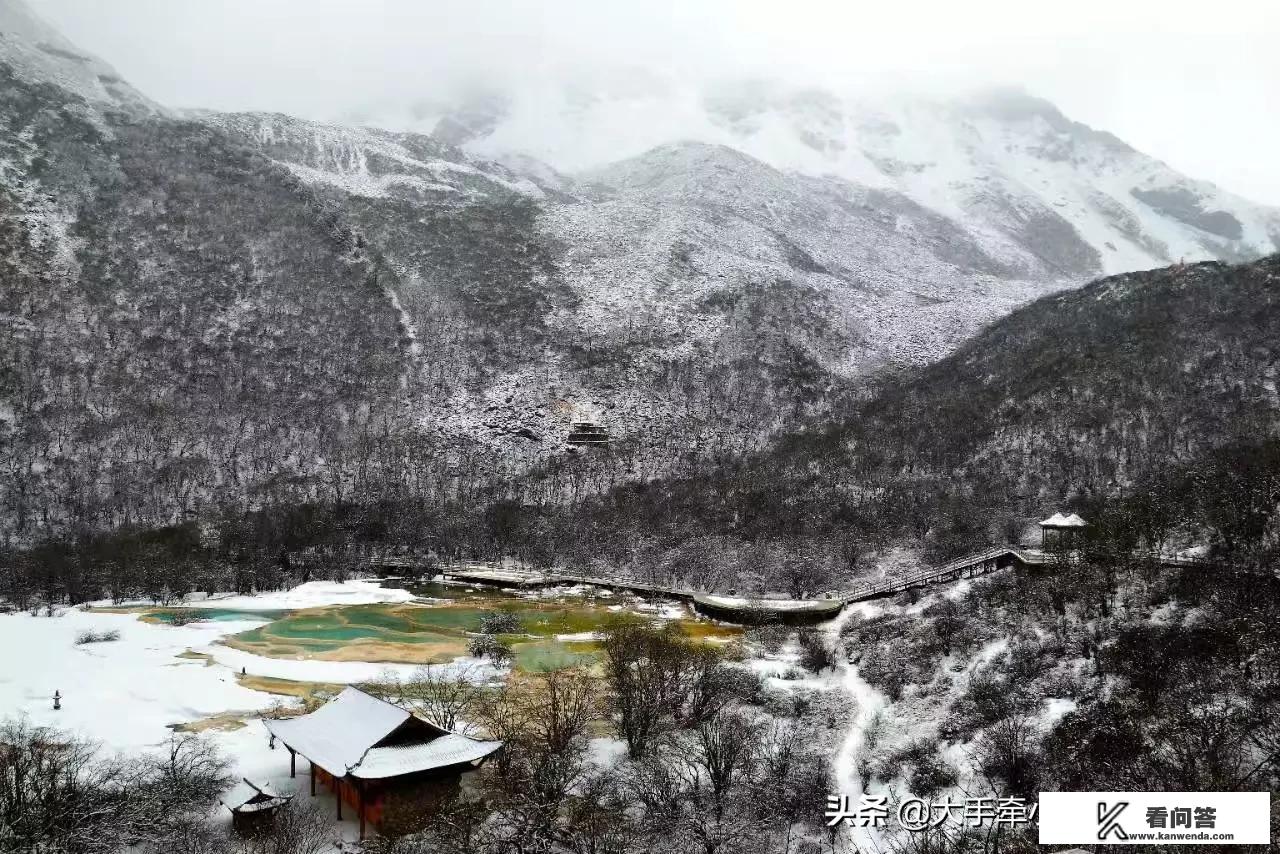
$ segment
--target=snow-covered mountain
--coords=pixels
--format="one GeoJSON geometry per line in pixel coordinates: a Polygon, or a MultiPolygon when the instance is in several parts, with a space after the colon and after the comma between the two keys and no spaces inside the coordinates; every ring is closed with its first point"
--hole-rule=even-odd
{"type": "Polygon", "coordinates": [[[470,102],[430,121],[435,133],[324,124],[279,114],[176,113],[157,106],[34,18],[18,0],[0,0],[0,333],[15,345],[0,353],[0,440],[5,522],[25,537],[40,526],[174,520],[198,505],[378,497],[392,491],[455,498],[497,477],[543,470],[535,488],[554,498],[666,473],[756,448],[797,422],[825,413],[879,367],[921,364],[949,352],[976,329],[1042,294],[1079,285],[1102,271],[1192,258],[1253,256],[1276,247],[1277,215],[1175,174],[1110,137],[1069,122],[1045,103],[1006,94],[936,105],[898,103],[873,110],[817,93],[742,86],[692,98],[647,84],[600,93],[575,92],[561,112],[539,113],[516,96],[470,102]],[[602,420],[613,439],[606,454],[569,445],[571,420],[602,420]]]}
{"type": "Polygon", "coordinates": [[[161,112],[162,108],[141,94],[104,61],[83,51],[35,14],[23,3],[16,0],[0,1],[0,56],[13,74],[24,81],[49,83],[75,95],[93,108],[120,108],[151,112],[161,112]]]}
{"type": "Polygon", "coordinates": [[[668,142],[691,140],[729,146],[785,172],[842,179],[866,187],[897,192],[993,240],[1009,239],[1038,253],[1047,268],[1065,276],[1123,272],[1182,260],[1245,259],[1267,253],[1280,244],[1280,215],[1206,182],[1191,179],[1107,133],[1070,120],[1051,104],[1016,89],[985,91],[962,97],[888,96],[872,98],[758,82],[696,90],[651,80],[644,86],[585,93],[580,88],[478,97],[435,120],[436,133],[489,158],[516,153],[533,156],[569,173],[589,170],[668,142]]]}

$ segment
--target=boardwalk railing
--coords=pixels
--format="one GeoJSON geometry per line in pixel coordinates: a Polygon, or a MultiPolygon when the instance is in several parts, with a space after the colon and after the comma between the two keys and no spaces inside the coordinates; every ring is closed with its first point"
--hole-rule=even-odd
{"type": "Polygon", "coordinates": [[[902,576],[863,583],[841,594],[844,601],[850,602],[868,599],[900,592],[912,588],[928,586],[986,574],[1001,568],[1018,564],[1026,565],[1044,562],[1041,555],[1006,546],[989,549],[956,559],[940,566],[930,567],[902,576]]]}
{"type": "MultiPolygon", "coordinates": [[[[902,592],[908,589],[922,587],[980,576],[996,570],[1014,566],[1037,566],[1051,564],[1063,558],[1040,550],[1001,546],[960,557],[938,567],[928,567],[908,575],[862,584],[841,594],[847,603],[902,592]]],[[[1136,551],[1130,556],[1135,559],[1153,560],[1163,567],[1195,567],[1208,565],[1205,559],[1176,556],[1150,551],[1136,551]]]]}

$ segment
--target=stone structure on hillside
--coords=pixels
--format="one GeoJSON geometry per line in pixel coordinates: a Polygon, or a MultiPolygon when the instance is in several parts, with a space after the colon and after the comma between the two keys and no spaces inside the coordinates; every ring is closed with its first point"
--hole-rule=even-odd
{"type": "Polygon", "coordinates": [[[577,446],[600,446],[607,445],[609,441],[609,434],[607,428],[602,423],[591,421],[572,421],[566,443],[577,446]]]}

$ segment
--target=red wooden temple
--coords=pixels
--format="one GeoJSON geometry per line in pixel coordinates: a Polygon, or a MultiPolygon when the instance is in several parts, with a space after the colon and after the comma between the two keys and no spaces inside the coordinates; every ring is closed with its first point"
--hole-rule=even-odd
{"type": "Polygon", "coordinates": [[[368,823],[380,827],[388,804],[400,797],[407,804],[431,787],[455,785],[462,774],[479,767],[487,757],[502,747],[502,742],[478,740],[441,728],[394,704],[349,687],[319,709],[300,717],[263,721],[273,738],[283,743],[290,753],[291,776],[296,776],[296,758],[299,754],[309,761],[311,792],[314,796],[317,779],[336,794],[337,816],[341,820],[344,801],[359,817],[362,838],[368,823]]]}

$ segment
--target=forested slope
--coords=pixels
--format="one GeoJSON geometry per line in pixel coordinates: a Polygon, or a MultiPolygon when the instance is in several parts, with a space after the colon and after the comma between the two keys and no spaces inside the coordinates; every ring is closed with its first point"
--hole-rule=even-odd
{"type": "Polygon", "coordinates": [[[24,80],[0,63],[0,146],[5,171],[0,222],[6,247],[0,297],[5,348],[0,356],[0,382],[6,410],[0,428],[6,477],[2,513],[6,532],[21,541],[37,528],[50,531],[103,528],[135,521],[170,521],[220,498],[268,502],[318,494],[314,486],[295,492],[290,481],[300,476],[318,480],[352,435],[395,416],[405,404],[406,342],[376,259],[293,177],[198,123],[123,112],[102,112],[58,87],[24,80]]]}
{"type": "Polygon", "coordinates": [[[1028,523],[1062,506],[1080,506],[1120,493],[1216,448],[1275,437],[1280,427],[1276,380],[1280,347],[1280,256],[1237,266],[1207,263],[1111,277],[1074,291],[1042,299],[991,325],[951,356],[912,374],[882,377],[875,391],[830,423],[783,438],[769,452],[730,462],[699,477],[628,486],[576,508],[573,527],[584,538],[624,555],[641,543],[660,564],[693,547],[703,563],[749,564],[762,543],[850,555],[899,542],[927,547],[936,559],[1021,535],[1028,523]]]}

